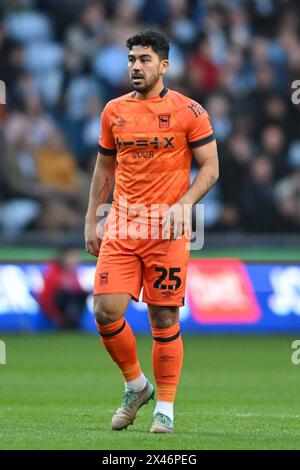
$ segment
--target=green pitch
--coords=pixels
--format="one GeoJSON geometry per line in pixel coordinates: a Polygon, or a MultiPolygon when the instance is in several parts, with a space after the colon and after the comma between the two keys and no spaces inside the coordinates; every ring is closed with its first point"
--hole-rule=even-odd
{"type": "MultiPolygon", "coordinates": [[[[0,365],[0,449],[11,449],[192,449],[300,449],[300,418],[299,399],[300,367],[291,364],[291,343],[294,337],[184,337],[185,351],[184,368],[176,406],[175,434],[165,436],[149,434],[153,403],[142,408],[135,423],[127,431],[115,432],[110,430],[111,415],[120,402],[122,390],[122,380],[117,368],[109,359],[97,337],[77,334],[58,334],[52,335],[28,336],[1,335],[1,339],[6,341],[7,365],[0,365]]],[[[152,380],[151,367],[151,338],[142,337],[137,340],[140,360],[146,373],[152,380]]]]}
{"type": "MultiPolygon", "coordinates": [[[[300,261],[300,249],[283,249],[279,247],[276,249],[265,248],[265,250],[249,248],[227,249],[205,249],[198,251],[191,251],[190,256],[193,258],[239,258],[245,260],[253,260],[257,261],[262,260],[269,260],[300,261]]],[[[51,258],[56,255],[56,250],[52,248],[44,248],[12,246],[0,246],[0,262],[11,262],[15,261],[19,262],[23,261],[30,262],[44,261],[51,258]]],[[[79,254],[82,261],[85,262],[96,263],[96,258],[90,255],[83,250],[80,250],[79,254]]]]}

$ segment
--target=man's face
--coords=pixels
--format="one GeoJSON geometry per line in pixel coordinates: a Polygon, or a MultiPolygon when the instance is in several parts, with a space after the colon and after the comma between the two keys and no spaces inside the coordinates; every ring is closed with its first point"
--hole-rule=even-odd
{"type": "Polygon", "coordinates": [[[163,60],[161,61],[159,56],[154,52],[150,46],[133,46],[128,55],[128,65],[129,77],[134,90],[143,93],[149,92],[157,83],[166,70],[168,65],[168,60],[163,60]]]}

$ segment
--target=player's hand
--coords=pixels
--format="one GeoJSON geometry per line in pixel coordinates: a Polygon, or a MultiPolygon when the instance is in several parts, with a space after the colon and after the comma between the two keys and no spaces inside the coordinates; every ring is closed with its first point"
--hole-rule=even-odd
{"type": "Polygon", "coordinates": [[[191,223],[192,205],[187,203],[182,199],[172,206],[167,213],[162,222],[163,234],[163,238],[172,240],[175,239],[180,238],[184,235],[189,239],[191,235],[191,223]]]}
{"type": "Polygon", "coordinates": [[[96,222],[86,221],[85,226],[85,234],[84,232],[85,239],[85,243],[86,251],[92,255],[96,257],[98,257],[101,245],[102,240],[98,237],[97,232],[97,226],[96,222]]]}

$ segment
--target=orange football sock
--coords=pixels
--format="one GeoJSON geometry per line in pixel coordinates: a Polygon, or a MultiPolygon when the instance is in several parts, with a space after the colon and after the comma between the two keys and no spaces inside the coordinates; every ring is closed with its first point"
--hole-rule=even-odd
{"type": "Polygon", "coordinates": [[[117,365],[121,371],[126,382],[127,382],[137,379],[142,373],[139,362],[138,361],[136,347],[136,340],[131,328],[124,318],[107,325],[100,325],[96,323],[103,344],[113,360],[117,365]]]}
{"type": "Polygon", "coordinates": [[[179,322],[171,327],[163,328],[151,328],[154,341],[153,343],[152,358],[153,371],[157,387],[157,400],[160,401],[173,403],[175,399],[178,382],[180,377],[183,359],[183,344],[180,332],[179,322]]]}

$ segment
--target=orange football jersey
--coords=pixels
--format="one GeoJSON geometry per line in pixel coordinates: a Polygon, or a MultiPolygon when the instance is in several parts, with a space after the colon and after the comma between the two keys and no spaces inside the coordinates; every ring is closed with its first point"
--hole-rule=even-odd
{"type": "Polygon", "coordinates": [[[127,198],[127,207],[134,205],[143,205],[150,209],[152,204],[166,204],[170,206],[177,202],[190,186],[190,169],[192,157],[192,149],[215,140],[207,112],[196,102],[178,92],[164,88],[160,94],[145,100],[140,99],[136,92],[129,93],[107,103],[102,113],[99,143],[99,152],[104,155],[116,155],[118,165],[116,170],[115,181],[114,200],[113,204],[116,208],[120,207],[120,196],[127,198]]]}

